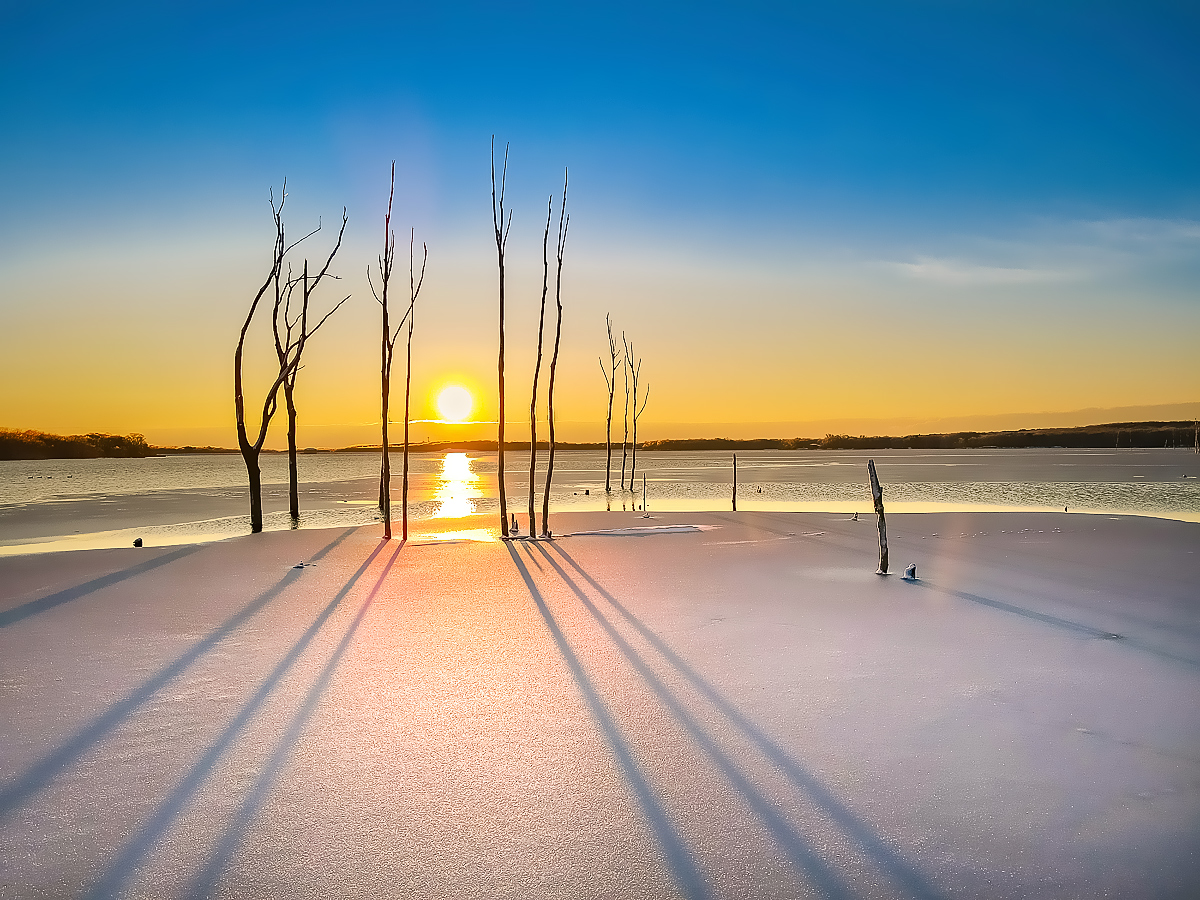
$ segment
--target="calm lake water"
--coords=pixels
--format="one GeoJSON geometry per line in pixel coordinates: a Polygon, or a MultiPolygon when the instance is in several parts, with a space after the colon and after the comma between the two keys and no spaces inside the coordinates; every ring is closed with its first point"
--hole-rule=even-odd
{"type": "MultiPolygon", "coordinates": [[[[866,464],[875,459],[889,512],[976,510],[1035,510],[1147,515],[1200,522],[1200,456],[1189,450],[1050,450],[882,451],[738,451],[738,508],[869,513],[872,509],[866,464]]],[[[249,531],[244,465],[237,455],[196,455],[127,460],[0,461],[0,555],[75,547],[128,546],[136,535],[153,545],[224,537],[249,531]]],[[[568,450],[557,454],[551,510],[640,508],[644,477],[647,508],[654,512],[728,510],[732,502],[731,452],[639,452],[633,491],[621,491],[621,454],[614,455],[611,493],[605,494],[605,452],[568,450]]],[[[378,456],[369,452],[301,455],[301,528],[367,524],[377,521],[378,456]]],[[[451,518],[499,510],[495,453],[411,454],[410,459],[410,518],[451,518]]],[[[274,453],[263,457],[264,505],[267,529],[297,528],[287,514],[287,457],[274,453]]],[[[506,453],[508,503],[525,528],[529,460],[527,452],[506,453]]],[[[393,510],[398,516],[400,456],[393,456],[393,510]]],[[[545,453],[540,453],[538,485],[543,484],[545,453]]]]}

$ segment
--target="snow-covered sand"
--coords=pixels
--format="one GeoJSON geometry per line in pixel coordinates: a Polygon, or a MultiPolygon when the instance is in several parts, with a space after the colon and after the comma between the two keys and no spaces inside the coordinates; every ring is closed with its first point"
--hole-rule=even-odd
{"type": "Polygon", "coordinates": [[[1200,524],[1131,517],[1012,513],[889,516],[893,569],[916,562],[919,581],[876,576],[875,522],[828,513],[679,513],[567,513],[554,516],[554,543],[487,541],[491,518],[442,522],[456,540],[437,540],[423,521],[410,545],[381,544],[377,528],[279,532],[184,547],[84,551],[0,558],[0,897],[880,897],[1198,897],[1200,892],[1200,524]]]}

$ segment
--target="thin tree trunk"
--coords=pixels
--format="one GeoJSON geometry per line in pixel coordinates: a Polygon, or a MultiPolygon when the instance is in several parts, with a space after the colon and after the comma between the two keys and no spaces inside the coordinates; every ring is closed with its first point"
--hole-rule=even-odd
{"type": "Polygon", "coordinates": [[[415,309],[410,309],[410,316],[406,357],[405,408],[404,437],[402,472],[402,540],[407,540],[408,533],[409,458],[410,448],[410,405],[411,383],[411,343],[415,309]]]}
{"type": "MultiPolygon", "coordinates": [[[[628,446],[629,428],[629,371],[628,367],[629,353],[629,348],[623,332],[622,337],[625,359],[623,365],[623,371],[625,387],[624,426],[622,445],[621,491],[626,490],[626,473],[628,446]]],[[[630,481],[630,490],[634,489],[631,481],[630,481]]]]}
{"type": "Polygon", "coordinates": [[[294,400],[294,378],[289,378],[284,383],[285,402],[288,414],[288,450],[289,472],[289,512],[294,522],[299,519],[297,448],[296,437],[297,411],[294,400]]]}
{"type": "MultiPolygon", "coordinates": [[[[411,356],[412,338],[415,321],[415,303],[421,286],[414,281],[413,247],[415,239],[415,231],[410,233],[410,304],[407,312],[408,326],[406,349],[405,410],[402,491],[402,540],[407,541],[408,535],[409,456],[410,452],[411,390],[411,356]]],[[[423,261],[421,280],[422,285],[425,271],[425,261],[423,261]]],[[[427,249],[424,257],[427,262],[427,249]]]]}
{"type": "Polygon", "coordinates": [[[612,334],[610,314],[606,314],[606,328],[608,340],[610,347],[611,373],[604,368],[602,358],[599,362],[608,388],[608,404],[606,424],[606,476],[605,489],[606,495],[611,493],[612,448],[611,439],[612,414],[615,391],[616,349],[612,334]]]}
{"type": "Polygon", "coordinates": [[[612,457],[611,432],[613,397],[613,394],[610,390],[606,423],[606,473],[605,490],[606,494],[611,492],[611,473],[612,457]]]}
{"type": "Polygon", "coordinates": [[[557,316],[554,348],[551,361],[548,391],[548,407],[549,441],[546,480],[543,498],[542,533],[547,538],[553,537],[548,522],[548,518],[556,445],[554,407],[554,392],[556,377],[556,367],[559,354],[562,328],[562,300],[561,295],[563,259],[569,219],[565,212],[567,197],[567,173],[564,169],[564,188],[560,209],[560,222],[557,249],[556,300],[557,316]]]}
{"type": "Polygon", "coordinates": [[[530,460],[528,494],[528,531],[530,538],[536,538],[535,491],[536,463],[536,406],[543,353],[544,324],[545,308],[548,291],[548,234],[552,216],[552,195],[548,202],[547,220],[544,233],[543,250],[544,276],[540,305],[536,363],[532,386],[530,408],[530,460]]]}
{"type": "Polygon", "coordinates": [[[390,464],[389,449],[390,375],[394,345],[389,318],[389,298],[388,293],[394,250],[394,236],[389,228],[394,196],[394,178],[395,164],[393,160],[392,166],[388,208],[385,217],[385,233],[384,252],[380,260],[382,322],[381,341],[381,452],[380,507],[384,525],[384,540],[391,540],[392,528],[390,504],[390,464]]]}
{"type": "Polygon", "coordinates": [[[384,540],[390,540],[392,536],[392,528],[390,510],[390,470],[388,425],[389,407],[388,396],[390,392],[390,379],[386,371],[390,360],[386,359],[385,349],[385,370],[382,375],[382,418],[381,439],[382,455],[381,464],[380,507],[384,525],[384,540]]]}
{"type": "Polygon", "coordinates": [[[498,392],[499,396],[498,414],[497,472],[499,487],[499,500],[502,537],[507,538],[509,534],[506,497],[504,453],[505,407],[505,333],[504,328],[505,298],[504,255],[508,230],[511,224],[511,212],[507,226],[504,219],[504,192],[506,180],[508,149],[506,144],[499,199],[497,205],[494,165],[494,135],[492,141],[491,166],[493,213],[498,263],[498,284],[499,306],[498,392]]]}
{"type": "Polygon", "coordinates": [[[638,387],[640,371],[640,359],[635,367],[633,360],[633,345],[631,341],[628,346],[628,357],[627,361],[629,370],[632,376],[632,435],[631,456],[630,477],[629,482],[631,491],[636,490],[636,458],[638,446],[637,435],[637,427],[639,414],[638,409],[638,387]]]}
{"type": "Polygon", "coordinates": [[[733,475],[732,498],[732,510],[737,512],[737,461],[736,454],[733,454],[733,475]]]}

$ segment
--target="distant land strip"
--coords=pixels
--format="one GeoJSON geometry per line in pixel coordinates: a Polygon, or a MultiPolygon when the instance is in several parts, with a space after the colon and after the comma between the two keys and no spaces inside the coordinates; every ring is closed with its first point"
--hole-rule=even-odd
{"type": "MultiPolygon", "coordinates": [[[[855,436],[831,433],[822,438],[752,439],[704,438],[639,441],[638,449],[654,451],[743,450],[813,450],[1089,448],[1200,448],[1200,425],[1190,421],[1130,422],[1075,427],[895,436],[855,436]]],[[[153,456],[240,452],[235,449],[207,446],[157,447],[149,445],[142,434],[117,435],[99,434],[61,436],[30,430],[0,429],[0,460],[76,459],[89,458],[143,458],[153,456]]],[[[409,445],[412,453],[437,453],[452,451],[495,451],[498,442],[492,440],[419,442],[409,445]]],[[[297,452],[307,454],[381,451],[379,445],[359,445],[337,449],[305,448],[297,452]]],[[[562,450],[595,450],[605,448],[604,442],[577,443],[557,442],[556,447],[562,450]]],[[[528,449],[528,442],[505,441],[505,450],[528,449]]],[[[547,441],[538,441],[538,448],[547,448],[547,441]]],[[[284,453],[284,450],[263,450],[267,453],[284,453]]]]}

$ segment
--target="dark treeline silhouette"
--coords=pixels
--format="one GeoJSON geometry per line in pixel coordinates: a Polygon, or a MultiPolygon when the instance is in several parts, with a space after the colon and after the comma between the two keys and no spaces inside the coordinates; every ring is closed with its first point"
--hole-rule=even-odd
{"type": "Polygon", "coordinates": [[[728,449],[777,450],[820,449],[820,440],[806,438],[772,439],[693,438],[695,439],[664,439],[639,442],[639,450],[674,451],[721,450],[728,449]]]}
{"type": "MultiPolygon", "coordinates": [[[[707,438],[649,440],[638,442],[638,451],[880,449],[1054,448],[1113,448],[1118,446],[1151,449],[1167,447],[1193,448],[1196,425],[1189,421],[1116,423],[1067,429],[1041,429],[1004,432],[966,432],[928,435],[857,437],[830,434],[825,438],[751,439],[707,438]]],[[[32,459],[122,457],[140,458],[153,455],[237,453],[237,448],[188,446],[164,447],[147,445],[141,434],[121,436],[102,434],[63,436],[34,431],[0,430],[0,459],[32,459]]],[[[495,439],[424,442],[410,446],[413,453],[480,452],[496,451],[495,439]]],[[[366,444],[337,448],[304,448],[297,451],[302,454],[360,452],[380,453],[380,444],[366,444]]],[[[605,450],[606,442],[558,442],[557,450],[605,450]]],[[[529,441],[505,441],[506,451],[529,450],[529,441]]],[[[538,450],[548,449],[548,441],[538,440],[538,450]]],[[[287,452],[263,448],[263,454],[287,452]]]]}
{"type": "Polygon", "coordinates": [[[149,446],[142,434],[116,435],[96,433],[81,435],[61,436],[34,430],[16,430],[0,429],[0,459],[13,460],[108,458],[143,458],[157,454],[156,449],[149,446]]]}
{"type": "Polygon", "coordinates": [[[947,449],[970,448],[1143,448],[1192,447],[1194,442],[1194,423],[1186,421],[1170,422],[1130,422],[1057,429],[1033,429],[993,432],[967,432],[898,436],[870,436],[828,435],[816,444],[821,449],[947,449]]]}

